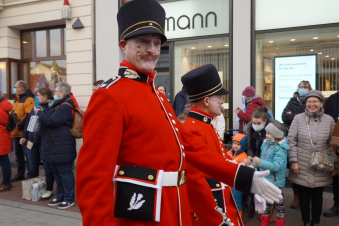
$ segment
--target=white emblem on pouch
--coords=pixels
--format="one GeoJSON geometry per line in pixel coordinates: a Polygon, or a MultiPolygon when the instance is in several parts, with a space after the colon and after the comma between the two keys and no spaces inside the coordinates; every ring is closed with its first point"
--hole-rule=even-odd
{"type": "Polygon", "coordinates": [[[204,122],[207,122],[208,120],[207,116],[206,118],[205,116],[203,119],[204,122]]]}
{"type": "Polygon", "coordinates": [[[126,71],[124,73],[125,77],[128,78],[133,79],[140,78],[140,77],[137,72],[131,69],[126,69],[126,71]]]}
{"type": "Polygon", "coordinates": [[[126,209],[129,210],[133,210],[133,209],[135,210],[140,209],[146,200],[141,200],[143,197],[143,195],[139,193],[137,197],[136,198],[136,193],[134,193],[130,201],[130,208],[126,209]]]}

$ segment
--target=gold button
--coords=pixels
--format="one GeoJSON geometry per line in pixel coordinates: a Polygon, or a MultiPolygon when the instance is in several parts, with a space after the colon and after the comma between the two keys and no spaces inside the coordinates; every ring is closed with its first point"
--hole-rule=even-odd
{"type": "Polygon", "coordinates": [[[154,178],[154,176],[153,175],[149,175],[148,178],[149,180],[153,180],[154,178]]]}
{"type": "Polygon", "coordinates": [[[154,24],[150,23],[148,24],[151,26],[154,24]]]}
{"type": "Polygon", "coordinates": [[[124,171],[120,170],[122,171],[119,171],[119,175],[124,175],[124,171]]]}
{"type": "Polygon", "coordinates": [[[216,184],[216,188],[217,186],[219,189],[220,185],[221,184],[216,184]]]}

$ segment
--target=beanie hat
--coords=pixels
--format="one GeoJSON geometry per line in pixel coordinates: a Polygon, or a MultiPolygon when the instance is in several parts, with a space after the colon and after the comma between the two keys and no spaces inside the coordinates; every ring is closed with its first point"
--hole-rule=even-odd
{"type": "Polygon", "coordinates": [[[310,97],[316,97],[323,103],[325,101],[325,97],[324,96],[320,91],[316,90],[311,90],[307,92],[307,93],[305,97],[307,102],[307,99],[310,97]]]}
{"type": "Polygon", "coordinates": [[[236,141],[240,142],[242,146],[241,145],[241,150],[237,152],[239,153],[237,154],[239,154],[245,151],[245,150],[247,143],[247,136],[243,134],[239,133],[235,135],[234,136],[232,139],[232,141],[236,141]]]}
{"type": "Polygon", "coordinates": [[[271,123],[269,123],[265,128],[266,131],[276,138],[283,138],[284,136],[284,132],[282,131],[271,123]]]}
{"type": "Polygon", "coordinates": [[[248,86],[243,90],[242,95],[244,96],[248,96],[250,97],[255,96],[255,92],[256,92],[255,88],[252,86],[248,86]]]}

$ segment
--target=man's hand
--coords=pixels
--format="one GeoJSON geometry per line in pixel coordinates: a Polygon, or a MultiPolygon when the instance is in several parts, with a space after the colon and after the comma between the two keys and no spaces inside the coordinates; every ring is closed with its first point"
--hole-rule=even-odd
{"type": "Polygon", "coordinates": [[[249,191],[253,194],[257,194],[264,198],[269,204],[273,204],[274,202],[279,203],[279,201],[283,198],[281,192],[281,190],[266,179],[264,177],[270,174],[270,173],[269,169],[265,171],[256,171],[253,176],[251,190],[249,191]]]}
{"type": "Polygon", "coordinates": [[[26,139],[25,138],[21,138],[19,142],[22,146],[26,141],[26,139]]]}
{"type": "Polygon", "coordinates": [[[299,167],[297,162],[292,162],[291,164],[291,168],[296,175],[298,175],[299,171],[299,167]]]}
{"type": "Polygon", "coordinates": [[[259,214],[263,214],[265,212],[266,208],[266,200],[259,195],[257,194],[254,195],[255,211],[257,211],[259,214]]]}

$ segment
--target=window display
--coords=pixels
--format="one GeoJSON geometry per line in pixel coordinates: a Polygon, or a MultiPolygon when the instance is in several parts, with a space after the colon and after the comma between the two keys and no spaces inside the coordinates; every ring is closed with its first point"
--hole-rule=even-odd
{"type": "Polygon", "coordinates": [[[332,27],[330,28],[323,28],[293,31],[268,33],[260,33],[256,35],[256,67],[255,84],[258,95],[264,99],[273,112],[276,119],[281,120],[281,110],[285,107],[283,102],[276,103],[284,99],[289,100],[297,90],[297,84],[303,80],[309,80],[313,88],[321,91],[326,97],[338,91],[339,44],[339,27],[332,27]],[[276,109],[277,105],[280,108],[276,109]]]}

